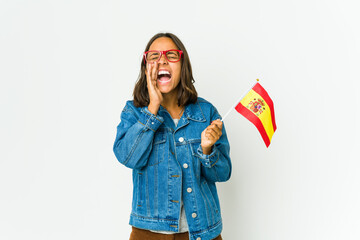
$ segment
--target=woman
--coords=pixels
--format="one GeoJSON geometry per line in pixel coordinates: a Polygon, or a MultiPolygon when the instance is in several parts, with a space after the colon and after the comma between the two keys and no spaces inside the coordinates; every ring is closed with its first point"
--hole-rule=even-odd
{"type": "Polygon", "coordinates": [[[133,92],[134,100],[126,103],[121,115],[121,121],[117,128],[117,133],[113,149],[118,161],[133,170],[133,199],[130,223],[133,227],[130,240],[143,240],[181,239],[202,240],[221,239],[222,224],[218,197],[215,182],[227,181],[230,177],[231,171],[231,163],[229,155],[229,145],[224,127],[219,114],[214,106],[206,100],[197,97],[189,57],[183,44],[176,36],[170,33],[158,33],[150,40],[145,49],[140,75],[133,92]]]}

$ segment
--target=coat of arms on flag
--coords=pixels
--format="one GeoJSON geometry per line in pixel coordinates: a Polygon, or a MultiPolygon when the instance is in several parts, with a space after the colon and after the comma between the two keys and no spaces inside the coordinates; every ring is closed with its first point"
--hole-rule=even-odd
{"type": "Polygon", "coordinates": [[[276,130],[274,107],[273,102],[264,88],[257,82],[252,89],[244,96],[236,106],[235,109],[246,118],[256,126],[262,137],[267,147],[269,146],[273,135],[276,130]]]}

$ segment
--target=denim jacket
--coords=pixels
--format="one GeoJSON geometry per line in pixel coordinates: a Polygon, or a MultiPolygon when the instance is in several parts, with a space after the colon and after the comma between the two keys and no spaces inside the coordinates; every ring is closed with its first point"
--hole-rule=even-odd
{"type": "Polygon", "coordinates": [[[224,126],[219,140],[213,145],[211,155],[206,155],[202,152],[201,143],[201,132],[215,120],[221,118],[215,107],[211,103],[199,97],[197,102],[186,106],[183,114],[176,128],[170,114],[161,105],[157,115],[151,114],[147,107],[138,108],[133,105],[133,101],[128,101],[121,114],[121,121],[117,128],[117,133],[113,149],[118,161],[133,170],[133,195],[132,208],[129,224],[135,227],[149,230],[178,232],[181,201],[183,202],[191,240],[210,240],[218,236],[222,229],[222,224],[219,201],[215,183],[226,181],[231,177],[231,162],[229,154],[230,149],[229,144],[224,126]]]}

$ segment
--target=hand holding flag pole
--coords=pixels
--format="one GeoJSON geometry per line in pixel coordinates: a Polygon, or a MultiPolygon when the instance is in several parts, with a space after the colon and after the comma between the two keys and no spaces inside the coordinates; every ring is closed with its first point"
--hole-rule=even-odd
{"type": "Polygon", "coordinates": [[[271,99],[265,89],[258,83],[259,79],[257,79],[257,82],[246,92],[239,99],[229,110],[222,119],[222,121],[226,118],[233,108],[254,124],[260,133],[267,147],[269,146],[273,135],[276,130],[275,116],[273,103],[271,99]]]}

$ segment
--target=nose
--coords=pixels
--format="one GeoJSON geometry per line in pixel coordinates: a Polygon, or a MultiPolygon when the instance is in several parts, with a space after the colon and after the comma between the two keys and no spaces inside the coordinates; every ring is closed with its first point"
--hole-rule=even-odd
{"type": "Polygon", "coordinates": [[[165,54],[162,54],[160,59],[159,60],[159,64],[167,64],[168,62],[166,58],[165,54]]]}

